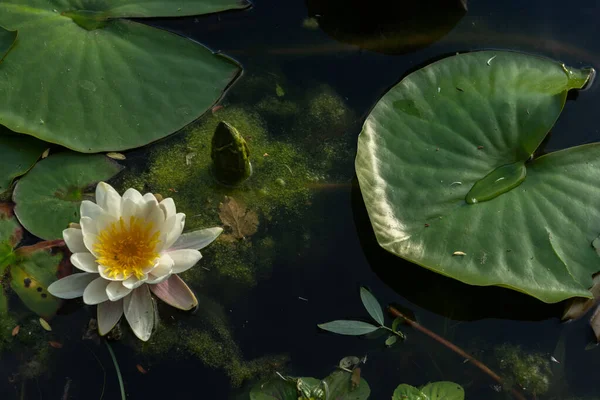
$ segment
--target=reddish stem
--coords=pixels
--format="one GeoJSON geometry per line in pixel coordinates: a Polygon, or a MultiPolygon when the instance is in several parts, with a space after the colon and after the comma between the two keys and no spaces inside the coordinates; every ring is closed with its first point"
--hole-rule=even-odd
{"type": "Polygon", "coordinates": [[[21,247],[15,250],[15,254],[19,256],[23,256],[39,250],[47,249],[60,246],[64,246],[65,244],[64,240],[59,239],[57,240],[45,241],[39,242],[33,245],[21,247]]]}
{"type": "MultiPolygon", "coordinates": [[[[503,379],[497,374],[484,364],[469,354],[459,347],[421,325],[417,322],[409,318],[392,306],[388,306],[389,313],[398,318],[402,318],[407,324],[423,333],[427,335],[469,361],[501,385],[504,386],[503,379]]],[[[514,397],[519,400],[527,400],[525,396],[514,388],[511,388],[511,392],[514,397]]]]}

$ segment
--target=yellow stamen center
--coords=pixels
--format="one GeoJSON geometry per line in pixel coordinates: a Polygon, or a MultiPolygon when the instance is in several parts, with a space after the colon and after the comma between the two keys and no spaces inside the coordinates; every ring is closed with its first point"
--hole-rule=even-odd
{"type": "Polygon", "coordinates": [[[156,249],[159,242],[160,231],[154,231],[152,222],[131,216],[128,224],[121,218],[116,222],[110,224],[98,234],[98,241],[93,247],[98,256],[97,261],[100,265],[105,266],[105,272],[110,278],[115,278],[122,274],[124,278],[134,275],[139,279],[143,276],[143,270],[154,265],[159,255],[156,249]]]}

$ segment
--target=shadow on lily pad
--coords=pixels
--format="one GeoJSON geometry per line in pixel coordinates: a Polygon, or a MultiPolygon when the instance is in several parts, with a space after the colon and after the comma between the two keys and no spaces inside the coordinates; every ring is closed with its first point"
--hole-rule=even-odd
{"type": "Polygon", "coordinates": [[[322,30],[338,41],[355,45],[363,49],[386,54],[402,54],[425,47],[442,38],[460,21],[467,11],[467,0],[433,0],[411,1],[375,0],[370,1],[352,0],[307,0],[307,5],[309,16],[315,18],[322,30]]]}
{"type": "Polygon", "coordinates": [[[554,304],[547,304],[521,293],[494,286],[471,286],[428,270],[394,255],[381,248],[378,244],[371,225],[358,184],[354,179],[352,194],[352,203],[355,224],[364,253],[374,272],[388,285],[405,299],[429,311],[457,320],[477,320],[485,318],[502,318],[516,320],[541,320],[559,316],[563,308],[562,303],[554,304]]]}

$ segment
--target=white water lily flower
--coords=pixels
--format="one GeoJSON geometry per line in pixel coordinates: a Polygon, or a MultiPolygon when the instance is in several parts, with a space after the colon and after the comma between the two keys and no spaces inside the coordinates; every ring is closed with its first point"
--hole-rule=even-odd
{"type": "Polygon", "coordinates": [[[87,200],[82,202],[80,210],[81,218],[78,228],[68,228],[63,231],[64,240],[72,253],[71,261],[74,266],[83,272],[70,275],[51,284],[47,291],[59,298],[70,299],[83,296],[84,302],[89,305],[96,305],[99,335],[105,335],[114,327],[123,314],[137,337],[144,341],[149,339],[155,324],[154,304],[150,292],[172,306],[184,310],[189,310],[197,306],[197,299],[185,283],[176,275],[193,267],[201,258],[200,250],[216,239],[223,230],[218,227],[182,234],[185,222],[185,214],[176,212],[175,204],[170,197],[159,202],[153,194],[141,195],[136,189],[129,189],[121,196],[108,184],[101,182],[96,186],[96,203],[87,200]]]}

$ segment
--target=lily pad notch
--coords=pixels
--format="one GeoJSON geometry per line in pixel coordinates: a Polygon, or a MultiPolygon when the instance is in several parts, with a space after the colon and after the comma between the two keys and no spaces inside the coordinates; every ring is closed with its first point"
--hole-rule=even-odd
{"type": "Polygon", "coordinates": [[[241,67],[237,62],[187,38],[127,18],[172,17],[198,15],[248,7],[249,3],[238,0],[166,0],[160,1],[138,0],[114,0],[107,6],[106,2],[87,2],[85,10],[77,0],[54,2],[32,0],[25,6],[21,0],[2,0],[0,7],[0,55],[9,31],[19,31],[18,44],[0,64],[0,71],[6,81],[23,83],[19,85],[0,85],[0,97],[11,100],[0,104],[0,123],[15,132],[25,134],[81,152],[90,153],[125,150],[140,147],[172,134],[197,119],[221,99],[224,93],[240,75],[241,67]],[[42,58],[49,68],[41,70],[37,67],[42,58]],[[47,40],[39,41],[39,31],[47,32],[47,40]],[[22,110],[28,110],[26,117],[22,110]]]}
{"type": "Polygon", "coordinates": [[[508,51],[481,51],[452,56],[429,65],[408,75],[380,99],[366,120],[359,138],[355,166],[363,197],[379,244],[385,249],[403,258],[439,273],[472,285],[498,285],[529,294],[545,302],[553,303],[572,297],[591,297],[592,274],[600,270],[600,261],[590,243],[600,232],[600,209],[597,204],[600,192],[600,144],[589,144],[531,158],[558,118],[565,104],[568,91],[588,85],[595,72],[592,68],[574,69],[546,58],[508,51]]]}

